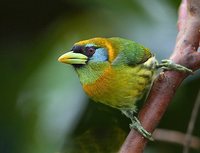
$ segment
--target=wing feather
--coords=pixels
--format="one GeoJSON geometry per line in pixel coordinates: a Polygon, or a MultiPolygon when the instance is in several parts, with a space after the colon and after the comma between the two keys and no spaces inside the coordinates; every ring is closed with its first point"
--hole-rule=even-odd
{"type": "Polygon", "coordinates": [[[115,49],[118,53],[117,57],[113,60],[112,65],[123,64],[130,65],[135,66],[133,65],[141,64],[145,62],[150,58],[153,56],[150,51],[150,50],[137,43],[133,41],[124,39],[123,38],[119,38],[113,37],[115,38],[110,38],[110,39],[113,43],[115,47],[115,49]]]}

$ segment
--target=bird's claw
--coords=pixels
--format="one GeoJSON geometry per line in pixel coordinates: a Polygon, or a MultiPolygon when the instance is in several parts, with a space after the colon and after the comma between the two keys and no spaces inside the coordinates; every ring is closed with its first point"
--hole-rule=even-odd
{"type": "Polygon", "coordinates": [[[153,141],[155,139],[152,138],[152,134],[144,129],[141,124],[139,120],[134,116],[132,120],[132,123],[130,125],[131,130],[132,128],[136,130],[141,134],[143,135],[141,136],[143,136],[149,140],[153,141]]]}
{"type": "Polygon", "coordinates": [[[171,60],[166,59],[162,60],[160,64],[157,65],[158,68],[161,68],[165,70],[174,70],[187,73],[193,74],[193,71],[192,70],[185,67],[179,64],[174,63],[172,60],[171,60]]]}

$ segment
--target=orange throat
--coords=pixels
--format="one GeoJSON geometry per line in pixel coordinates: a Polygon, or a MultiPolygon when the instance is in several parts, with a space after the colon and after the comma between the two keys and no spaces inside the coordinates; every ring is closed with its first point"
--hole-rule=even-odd
{"type": "Polygon", "coordinates": [[[111,67],[108,67],[104,72],[101,77],[98,78],[94,83],[88,84],[83,85],[83,88],[86,93],[93,99],[96,101],[98,101],[108,93],[110,80],[112,77],[112,71],[111,67]]]}

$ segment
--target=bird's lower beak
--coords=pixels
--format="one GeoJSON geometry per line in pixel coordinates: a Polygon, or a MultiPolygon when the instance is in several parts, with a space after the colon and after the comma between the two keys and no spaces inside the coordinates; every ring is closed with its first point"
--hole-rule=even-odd
{"type": "Polygon", "coordinates": [[[58,58],[58,61],[63,63],[70,64],[86,64],[86,62],[88,58],[88,57],[80,53],[75,53],[72,51],[67,53],[66,53],[62,55],[58,58]]]}

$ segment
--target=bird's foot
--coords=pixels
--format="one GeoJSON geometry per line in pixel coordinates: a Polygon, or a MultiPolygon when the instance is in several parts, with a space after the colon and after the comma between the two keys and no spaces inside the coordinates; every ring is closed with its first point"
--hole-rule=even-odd
{"type": "Polygon", "coordinates": [[[133,129],[137,130],[140,134],[149,140],[153,141],[152,134],[144,129],[141,124],[139,120],[133,115],[134,111],[130,110],[122,110],[122,113],[131,120],[132,123],[130,124],[130,128],[133,129]]]}
{"type": "Polygon", "coordinates": [[[152,138],[152,134],[144,129],[141,124],[139,120],[138,121],[137,117],[133,116],[132,120],[131,118],[132,123],[130,125],[131,130],[132,128],[136,130],[141,134],[143,135],[141,136],[143,136],[149,140],[153,141],[155,139],[152,138]]]}
{"type": "Polygon", "coordinates": [[[193,71],[192,70],[185,67],[179,64],[174,63],[172,60],[165,59],[161,61],[162,62],[155,67],[160,68],[161,68],[165,70],[173,70],[182,72],[187,73],[193,74],[193,71]]]}

